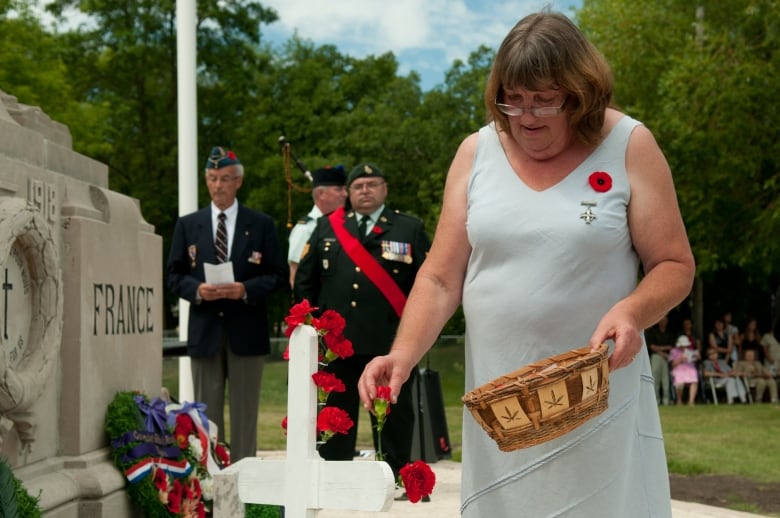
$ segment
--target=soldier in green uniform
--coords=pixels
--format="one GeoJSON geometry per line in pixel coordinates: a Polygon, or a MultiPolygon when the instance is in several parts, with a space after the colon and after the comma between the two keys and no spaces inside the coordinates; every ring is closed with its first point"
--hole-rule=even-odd
{"type": "MultiPolygon", "coordinates": [[[[333,362],[326,367],[346,384],[346,393],[330,393],[328,404],[346,410],[355,424],[348,435],[337,434],[319,449],[320,456],[328,460],[350,460],[354,457],[360,402],[356,385],[365,365],[374,357],[388,352],[400,319],[400,315],[417,273],[430,247],[429,238],[420,219],[389,209],[384,204],[388,190],[385,175],[375,165],[364,163],[354,168],[346,179],[351,209],[337,209],[327,217],[320,217],[309,241],[304,249],[295,279],[294,292],[297,301],[307,299],[322,311],[329,309],[339,312],[346,321],[345,337],[352,341],[355,356],[333,362]]],[[[410,460],[416,406],[412,396],[413,377],[409,377],[382,431],[382,449],[386,460],[395,474],[410,460]]]]}

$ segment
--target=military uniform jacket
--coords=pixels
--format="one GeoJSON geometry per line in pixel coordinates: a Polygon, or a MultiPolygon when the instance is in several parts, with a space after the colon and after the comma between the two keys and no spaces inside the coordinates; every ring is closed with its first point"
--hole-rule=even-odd
{"type": "MultiPolygon", "coordinates": [[[[356,354],[380,355],[388,352],[400,320],[393,308],[382,293],[350,259],[335,236],[329,217],[320,217],[303,254],[296,275],[294,290],[296,301],[307,299],[321,310],[333,309],[343,316],[346,322],[345,337],[352,341],[356,354]]],[[[385,208],[373,227],[364,240],[363,245],[370,254],[387,272],[404,294],[409,295],[417,273],[430,247],[430,242],[420,219],[385,208]]],[[[357,214],[351,210],[345,214],[345,229],[354,236],[358,236],[357,214]]]]}
{"type": "Polygon", "coordinates": [[[239,205],[230,256],[235,280],[244,284],[246,291],[246,301],[225,299],[198,302],[196,298],[198,286],[205,281],[204,263],[217,264],[210,206],[180,218],[176,223],[167,264],[167,284],[172,293],[191,302],[188,326],[188,354],[193,357],[211,356],[218,352],[224,328],[228,333],[231,350],[237,355],[250,355],[269,354],[270,347],[266,300],[273,291],[286,284],[286,267],[273,221],[268,215],[239,205]]]}

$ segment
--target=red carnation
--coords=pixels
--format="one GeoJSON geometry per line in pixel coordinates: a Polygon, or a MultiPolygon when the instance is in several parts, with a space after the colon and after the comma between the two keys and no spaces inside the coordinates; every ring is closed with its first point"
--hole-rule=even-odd
{"type": "Polygon", "coordinates": [[[335,374],[323,371],[318,371],[311,375],[314,382],[318,389],[318,400],[322,403],[326,402],[329,392],[345,392],[346,388],[344,384],[335,374]]]}
{"type": "Polygon", "coordinates": [[[176,416],[174,436],[180,449],[186,449],[189,444],[189,435],[194,434],[195,430],[194,424],[191,417],[187,414],[181,413],[176,416]]]}
{"type": "Polygon", "coordinates": [[[231,150],[230,149],[227,153],[228,158],[232,160],[236,160],[236,154],[231,150]]]}
{"type": "Polygon", "coordinates": [[[371,232],[376,234],[380,234],[384,231],[377,225],[376,225],[372,228],[371,232]]]}
{"type": "Polygon", "coordinates": [[[342,335],[346,324],[344,318],[339,313],[331,309],[329,309],[324,311],[321,317],[317,321],[317,328],[327,334],[331,333],[337,335],[342,335]]]}
{"type": "Polygon", "coordinates": [[[329,363],[337,358],[345,359],[354,355],[354,350],[351,341],[343,337],[343,335],[337,335],[329,333],[324,336],[325,344],[327,348],[324,359],[325,363],[329,363]]]}
{"type": "Polygon", "coordinates": [[[601,193],[606,192],[610,190],[612,186],[612,179],[610,175],[605,172],[598,171],[594,172],[590,175],[588,180],[591,187],[596,191],[601,193]]]}
{"type": "Polygon", "coordinates": [[[215,447],[215,453],[220,464],[222,469],[230,465],[230,454],[227,448],[222,443],[217,443],[215,447]]]}
{"type": "Polygon", "coordinates": [[[167,508],[170,512],[174,514],[178,514],[181,510],[181,506],[183,494],[183,489],[180,481],[177,479],[174,481],[172,490],[168,493],[168,503],[167,508]]]}
{"type": "Polygon", "coordinates": [[[322,435],[322,439],[326,441],[336,433],[347,434],[354,424],[347,412],[340,408],[336,407],[324,407],[319,413],[317,417],[317,431],[322,435]]]}
{"type": "Polygon", "coordinates": [[[400,469],[400,476],[410,502],[417,503],[422,498],[431,494],[435,484],[435,475],[428,464],[420,460],[406,465],[400,469]]]}
{"type": "MultiPolygon", "coordinates": [[[[301,324],[305,324],[311,320],[311,313],[319,308],[315,307],[312,307],[307,299],[305,299],[301,302],[291,307],[288,316],[284,319],[290,328],[294,328],[301,324]]],[[[293,332],[290,329],[288,336],[293,332]]]]}
{"type": "Polygon", "coordinates": [[[373,408],[377,423],[376,426],[378,432],[382,432],[386,416],[390,414],[391,390],[389,386],[376,386],[376,396],[373,401],[373,408]]]}
{"type": "Polygon", "coordinates": [[[168,478],[166,473],[162,468],[154,467],[153,470],[153,478],[155,487],[161,492],[167,492],[168,488],[168,478]]]}

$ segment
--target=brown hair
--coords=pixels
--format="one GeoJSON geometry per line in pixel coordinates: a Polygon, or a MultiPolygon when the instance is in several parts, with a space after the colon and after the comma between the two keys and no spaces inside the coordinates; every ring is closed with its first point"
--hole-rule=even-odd
{"type": "Polygon", "coordinates": [[[488,115],[488,122],[495,120],[501,130],[509,131],[508,117],[497,109],[494,103],[503,86],[510,89],[520,87],[536,91],[557,88],[567,95],[566,107],[570,126],[574,129],[578,139],[586,144],[595,145],[600,141],[605,112],[611,100],[613,83],[610,67],[602,55],[585,37],[569,18],[560,13],[540,12],[522,18],[505,37],[496,55],[486,86],[484,99],[488,115]]]}

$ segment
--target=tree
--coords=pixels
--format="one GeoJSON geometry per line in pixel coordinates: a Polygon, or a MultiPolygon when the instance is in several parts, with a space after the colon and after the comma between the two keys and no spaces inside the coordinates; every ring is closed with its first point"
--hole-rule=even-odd
{"type": "MultiPolygon", "coordinates": [[[[75,150],[108,165],[110,188],[140,200],[144,216],[164,239],[164,251],[177,216],[176,204],[178,179],[175,0],[142,0],[131,2],[108,0],[81,2],[77,0],[55,0],[45,6],[59,21],[64,32],[52,36],[58,44],[56,56],[64,65],[72,84],[68,99],[89,116],[83,123],[72,113],[63,113],[60,120],[72,129],[75,150]],[[89,20],[74,28],[65,24],[64,13],[69,9],[79,9],[89,20]]],[[[251,91],[252,81],[269,59],[258,51],[261,24],[276,20],[276,12],[250,0],[227,1],[199,0],[198,5],[198,26],[199,102],[201,149],[208,149],[215,141],[229,145],[231,129],[242,116],[241,107],[245,106],[245,91],[251,91]]],[[[56,106],[61,97],[54,95],[41,100],[40,106],[48,113],[57,114],[56,106]]]]}
{"type": "Polygon", "coordinates": [[[696,259],[698,280],[713,280],[720,272],[743,270],[749,284],[765,293],[765,306],[780,276],[780,240],[780,182],[778,174],[778,136],[775,122],[778,117],[778,35],[780,12],[777,0],[731,0],[698,6],[682,0],[640,1],[630,2],[585,0],[578,16],[578,23],[611,62],[616,80],[616,102],[653,129],[674,173],[680,204],[696,259]]]}

